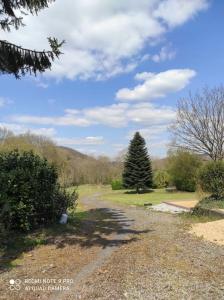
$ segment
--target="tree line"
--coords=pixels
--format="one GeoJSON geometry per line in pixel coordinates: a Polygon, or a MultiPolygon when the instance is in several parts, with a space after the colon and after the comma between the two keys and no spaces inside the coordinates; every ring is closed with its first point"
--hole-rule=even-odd
{"type": "Polygon", "coordinates": [[[57,168],[59,176],[59,181],[62,186],[67,187],[74,185],[87,184],[110,184],[112,180],[121,177],[122,169],[122,163],[119,161],[113,161],[105,156],[100,156],[96,158],[86,155],[84,155],[70,148],[62,147],[57,146],[51,139],[41,135],[37,135],[30,133],[15,135],[10,131],[5,128],[0,128],[0,152],[8,152],[17,149],[20,153],[26,151],[32,151],[41,157],[46,159],[57,168]]]}

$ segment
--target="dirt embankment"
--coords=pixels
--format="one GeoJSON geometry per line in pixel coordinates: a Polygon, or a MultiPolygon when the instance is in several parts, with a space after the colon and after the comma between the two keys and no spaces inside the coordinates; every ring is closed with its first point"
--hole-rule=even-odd
{"type": "Polygon", "coordinates": [[[224,220],[219,220],[217,221],[210,222],[204,223],[200,223],[192,225],[192,227],[190,231],[190,233],[194,234],[199,237],[201,237],[206,240],[217,244],[219,245],[223,245],[224,247],[224,220]]]}

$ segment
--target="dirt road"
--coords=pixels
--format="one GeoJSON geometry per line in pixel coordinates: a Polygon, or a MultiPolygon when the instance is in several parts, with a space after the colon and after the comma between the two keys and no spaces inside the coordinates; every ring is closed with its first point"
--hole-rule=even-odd
{"type": "MultiPolygon", "coordinates": [[[[37,293],[15,294],[9,299],[47,299],[58,300],[81,299],[87,300],[104,299],[112,300],[129,299],[179,299],[224,299],[224,247],[213,244],[189,234],[187,228],[188,222],[179,216],[166,213],[154,212],[140,208],[115,205],[101,200],[95,195],[82,200],[83,205],[93,213],[94,218],[85,221],[81,233],[70,236],[63,237],[61,250],[64,256],[64,268],[57,269],[57,262],[54,268],[42,276],[59,276],[63,278],[71,278],[73,282],[66,291],[56,291],[48,293],[37,293]],[[71,250],[81,252],[79,257],[75,254],[73,259],[71,250]]],[[[21,267],[20,275],[22,271],[30,276],[28,268],[21,267]]],[[[52,257],[56,262],[58,257],[52,257]]]]}
{"type": "Polygon", "coordinates": [[[76,283],[68,293],[58,295],[58,299],[157,299],[224,299],[224,248],[201,240],[187,233],[186,228],[187,224],[179,216],[163,213],[153,212],[138,208],[122,207],[98,200],[96,196],[82,200],[88,208],[103,210],[108,214],[108,221],[99,229],[99,233],[109,233],[113,236],[102,241],[103,247],[96,260],[85,267],[76,279],[76,283]]]}

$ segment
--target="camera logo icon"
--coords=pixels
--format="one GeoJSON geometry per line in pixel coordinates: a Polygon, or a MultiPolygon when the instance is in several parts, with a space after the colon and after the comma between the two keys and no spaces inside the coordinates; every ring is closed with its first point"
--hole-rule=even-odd
{"type": "Polygon", "coordinates": [[[10,279],[9,284],[10,282],[10,290],[19,291],[21,288],[21,280],[19,279],[10,279]]]}

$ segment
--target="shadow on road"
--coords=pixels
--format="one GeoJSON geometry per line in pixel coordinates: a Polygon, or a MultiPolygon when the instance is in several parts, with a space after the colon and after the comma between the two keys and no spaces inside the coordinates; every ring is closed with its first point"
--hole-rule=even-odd
{"type": "Polygon", "coordinates": [[[88,211],[88,219],[83,221],[78,231],[72,235],[72,230],[67,232],[62,236],[62,240],[58,243],[58,247],[63,247],[68,244],[78,244],[82,247],[91,247],[96,245],[101,246],[104,248],[107,247],[120,246],[118,245],[129,243],[136,240],[138,234],[146,233],[150,230],[141,231],[132,229],[130,227],[134,220],[128,219],[123,211],[119,209],[98,208],[96,209],[92,209],[88,211]],[[131,237],[127,236],[131,235],[131,237]]]}
{"type": "Polygon", "coordinates": [[[95,246],[99,246],[103,248],[119,246],[120,245],[130,243],[137,240],[137,236],[140,234],[149,232],[149,230],[135,230],[131,228],[134,220],[127,218],[124,212],[119,209],[98,208],[94,209],[91,209],[85,212],[86,217],[80,220],[73,217],[67,225],[56,225],[36,231],[27,235],[23,234],[12,235],[8,236],[7,240],[0,247],[1,254],[0,261],[0,272],[4,272],[8,269],[13,267],[12,262],[24,252],[27,252],[33,249],[38,245],[53,244],[58,248],[62,248],[68,245],[78,245],[84,248],[87,248],[95,246]]]}

